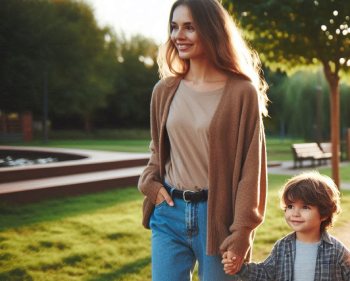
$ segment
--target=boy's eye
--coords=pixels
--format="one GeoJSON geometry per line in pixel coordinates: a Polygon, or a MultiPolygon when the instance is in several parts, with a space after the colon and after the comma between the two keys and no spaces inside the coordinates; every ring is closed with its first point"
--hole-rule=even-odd
{"type": "Polygon", "coordinates": [[[311,209],[309,205],[305,205],[304,204],[303,209],[311,209]]]}
{"type": "Polygon", "coordinates": [[[293,207],[293,205],[291,204],[289,204],[285,207],[288,209],[292,209],[293,207]]]}

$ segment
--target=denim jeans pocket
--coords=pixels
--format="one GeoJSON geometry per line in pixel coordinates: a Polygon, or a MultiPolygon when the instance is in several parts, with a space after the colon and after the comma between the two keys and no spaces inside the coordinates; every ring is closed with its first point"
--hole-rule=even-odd
{"type": "Polygon", "coordinates": [[[166,200],[163,200],[162,202],[156,205],[155,204],[155,209],[161,208],[162,207],[167,204],[166,200]]]}

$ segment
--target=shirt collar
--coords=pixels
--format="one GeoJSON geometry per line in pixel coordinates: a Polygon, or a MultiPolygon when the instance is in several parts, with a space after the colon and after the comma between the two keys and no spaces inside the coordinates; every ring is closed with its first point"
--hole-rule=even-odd
{"type": "MultiPolygon", "coordinates": [[[[332,240],[331,240],[330,236],[327,231],[324,231],[321,235],[321,245],[324,242],[329,244],[333,244],[332,240]]],[[[286,236],[286,240],[296,240],[296,233],[294,232],[292,233],[291,233],[286,236]]]]}

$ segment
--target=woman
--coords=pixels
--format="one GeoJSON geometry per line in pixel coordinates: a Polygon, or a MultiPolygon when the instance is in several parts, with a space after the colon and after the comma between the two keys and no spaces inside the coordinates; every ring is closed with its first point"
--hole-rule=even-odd
{"type": "Polygon", "coordinates": [[[143,211],[143,225],[152,230],[152,277],[154,281],[177,281],[190,280],[196,260],[200,281],[227,280],[236,280],[234,276],[226,275],[221,264],[221,254],[226,251],[229,258],[236,257],[238,271],[244,260],[250,259],[255,228],[263,221],[265,209],[266,191],[266,173],[265,140],[261,115],[266,114],[266,84],[259,74],[258,59],[245,43],[227,12],[217,0],[178,0],[172,6],[169,19],[169,39],[160,51],[158,65],[163,79],[154,87],[151,104],[151,158],[139,181],[139,189],[145,196],[143,211]]]}

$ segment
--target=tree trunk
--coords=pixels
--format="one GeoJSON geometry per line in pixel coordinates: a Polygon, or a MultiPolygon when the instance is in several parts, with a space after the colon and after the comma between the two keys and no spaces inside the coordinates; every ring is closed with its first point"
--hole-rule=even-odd
{"type": "Polygon", "coordinates": [[[332,157],[331,161],[332,165],[332,177],[339,189],[340,187],[339,161],[340,133],[340,102],[339,79],[338,72],[336,69],[333,73],[330,66],[328,63],[324,63],[324,72],[329,85],[330,91],[330,119],[331,133],[332,153],[332,157]]]}
{"type": "Polygon", "coordinates": [[[89,114],[86,114],[84,117],[84,128],[86,133],[89,134],[91,133],[92,127],[91,119],[89,114]]]}

